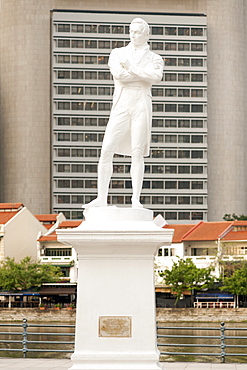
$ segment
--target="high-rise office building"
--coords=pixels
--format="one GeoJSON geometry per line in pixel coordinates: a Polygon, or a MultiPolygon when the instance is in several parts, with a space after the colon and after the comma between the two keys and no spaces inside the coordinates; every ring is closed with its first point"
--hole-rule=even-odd
{"type": "MultiPolygon", "coordinates": [[[[153,210],[155,215],[160,213],[169,221],[189,222],[207,219],[207,96],[206,92],[207,78],[206,42],[207,34],[205,16],[181,16],[144,14],[150,26],[150,49],[163,56],[165,64],[164,77],[161,83],[153,86],[153,113],[150,157],[145,160],[145,172],[141,200],[144,206],[153,210]]],[[[123,14],[53,11],[52,16],[52,58],[53,90],[52,112],[53,134],[52,141],[53,155],[53,211],[57,212],[61,211],[69,218],[82,217],[81,205],[95,198],[97,194],[97,166],[105,128],[109,117],[113,92],[113,81],[107,64],[111,49],[126,46],[129,42],[129,24],[135,15],[123,14]]],[[[131,203],[130,159],[116,154],[114,162],[114,172],[109,191],[109,203],[128,207],[131,203]]]]}
{"type": "MultiPolygon", "coordinates": [[[[165,62],[163,82],[153,87],[153,118],[151,154],[147,159],[142,198],[143,205],[163,215],[169,222],[197,222],[201,220],[221,220],[225,213],[247,213],[247,184],[246,107],[246,29],[247,7],[244,1],[234,0],[208,1],[190,0],[138,1],[134,2],[103,1],[99,4],[80,0],[49,0],[42,2],[35,0],[20,0],[13,5],[13,1],[5,0],[0,2],[0,76],[0,138],[0,201],[5,202],[23,201],[34,213],[45,213],[63,210],[69,218],[81,217],[81,204],[96,196],[96,169],[103,136],[111,107],[113,84],[107,63],[111,48],[124,46],[129,42],[128,25],[133,18],[139,16],[147,20],[151,27],[150,42],[151,49],[161,55],[165,62]]],[[[129,171],[129,158],[116,156],[114,166],[114,172],[109,192],[110,204],[128,205],[131,194],[129,171]]]]}

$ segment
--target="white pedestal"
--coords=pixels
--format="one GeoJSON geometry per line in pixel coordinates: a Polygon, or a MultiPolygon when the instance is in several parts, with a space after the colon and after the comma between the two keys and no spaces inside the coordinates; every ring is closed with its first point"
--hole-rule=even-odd
{"type": "Polygon", "coordinates": [[[108,207],[106,208],[89,208],[86,214],[86,220],[77,228],[57,231],[59,241],[73,246],[77,250],[79,260],[76,325],[75,351],[72,357],[73,366],[69,369],[86,370],[160,370],[159,363],[159,354],[156,343],[156,316],[153,260],[158,247],[162,245],[171,245],[173,230],[160,228],[154,224],[152,211],[145,209],[139,209],[108,207]]]}

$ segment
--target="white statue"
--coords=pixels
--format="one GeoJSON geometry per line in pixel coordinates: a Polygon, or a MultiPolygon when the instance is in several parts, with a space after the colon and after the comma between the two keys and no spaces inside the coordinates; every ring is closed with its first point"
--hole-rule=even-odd
{"type": "Polygon", "coordinates": [[[115,89],[113,97],[113,105],[105,133],[102,148],[101,155],[98,166],[98,194],[97,198],[87,204],[83,205],[83,208],[96,207],[106,207],[109,183],[113,172],[113,157],[114,153],[131,156],[132,160],[131,165],[131,175],[133,192],[132,197],[132,207],[137,208],[142,207],[140,200],[144,171],[144,157],[149,155],[151,128],[152,111],[151,90],[152,84],[160,82],[163,75],[163,59],[158,55],[150,51],[147,42],[149,38],[149,26],[146,21],[140,18],[135,18],[130,25],[130,38],[131,42],[125,47],[113,49],[109,58],[109,67],[114,79],[115,89]]]}

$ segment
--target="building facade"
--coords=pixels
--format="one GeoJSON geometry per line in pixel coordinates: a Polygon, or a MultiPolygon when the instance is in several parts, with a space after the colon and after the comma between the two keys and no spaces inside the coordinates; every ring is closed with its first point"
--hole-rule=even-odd
{"type": "MultiPolygon", "coordinates": [[[[161,55],[165,62],[164,78],[161,83],[153,86],[153,113],[150,157],[145,159],[145,172],[141,200],[144,206],[154,211],[154,215],[160,214],[170,221],[195,221],[207,219],[207,59],[206,45],[207,33],[205,16],[162,16],[147,14],[143,16],[150,25],[150,48],[161,55]]],[[[113,92],[113,81],[108,66],[108,60],[111,49],[129,44],[129,24],[134,15],[130,14],[123,14],[53,11],[52,16],[52,66],[53,82],[52,86],[53,160],[53,212],[61,211],[69,218],[82,218],[81,205],[89,202],[97,196],[97,166],[106,124],[109,118],[113,92]]],[[[115,155],[114,172],[109,191],[109,204],[127,206],[131,205],[130,157],[115,155]]]]}
{"type": "MultiPolygon", "coordinates": [[[[0,158],[0,201],[8,202],[21,201],[34,213],[46,213],[63,210],[71,218],[78,218],[80,214],[80,203],[95,195],[96,177],[95,169],[111,101],[112,86],[107,65],[107,58],[113,46],[120,46],[128,42],[127,26],[134,17],[141,16],[151,24],[151,37],[152,49],[163,56],[166,64],[162,83],[153,88],[154,119],[153,124],[151,156],[147,159],[145,179],[142,196],[144,206],[153,209],[155,213],[163,213],[169,222],[197,222],[201,220],[221,220],[225,213],[247,213],[246,168],[247,164],[246,133],[246,70],[245,66],[246,46],[246,2],[237,0],[205,1],[194,0],[182,1],[178,0],[122,2],[110,1],[93,4],[84,0],[48,0],[40,3],[35,0],[19,0],[14,7],[11,0],[0,1],[1,70],[0,91],[0,127],[1,133],[0,158]],[[194,79],[203,77],[203,81],[183,81],[188,74],[192,80],[192,73],[194,79]],[[193,28],[203,28],[203,35],[196,35],[193,28]],[[56,18],[66,14],[70,17],[66,19],[56,18]],[[205,23],[195,23],[196,18],[205,23]],[[57,118],[68,118],[65,122],[57,118]]],[[[128,205],[129,189],[128,158],[116,158],[116,166],[109,195],[111,204],[128,205]]]]}

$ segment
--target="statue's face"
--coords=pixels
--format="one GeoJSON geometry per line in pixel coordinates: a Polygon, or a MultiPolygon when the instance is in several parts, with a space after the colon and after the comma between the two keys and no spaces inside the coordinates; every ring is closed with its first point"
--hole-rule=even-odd
{"type": "Polygon", "coordinates": [[[140,46],[146,43],[148,39],[147,33],[143,32],[143,29],[141,25],[137,23],[134,23],[130,25],[130,39],[134,46],[140,46]]]}

